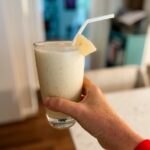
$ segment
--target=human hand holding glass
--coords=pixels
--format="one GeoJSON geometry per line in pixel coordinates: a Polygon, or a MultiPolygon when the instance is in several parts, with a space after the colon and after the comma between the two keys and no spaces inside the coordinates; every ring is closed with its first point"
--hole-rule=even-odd
{"type": "Polygon", "coordinates": [[[84,78],[83,90],[85,94],[84,98],[78,103],[64,99],[65,98],[55,97],[48,97],[44,99],[44,105],[49,109],[56,111],[62,112],[71,116],[77,120],[81,126],[97,139],[102,146],[107,149],[114,150],[133,150],[143,139],[133,131],[132,131],[126,123],[115,113],[109,105],[104,95],[100,89],[94,85],[91,81],[86,78],[84,78]]]}

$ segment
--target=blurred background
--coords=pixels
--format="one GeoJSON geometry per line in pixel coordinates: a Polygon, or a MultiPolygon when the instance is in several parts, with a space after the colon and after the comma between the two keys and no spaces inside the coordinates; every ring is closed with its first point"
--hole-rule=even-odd
{"type": "MultiPolygon", "coordinates": [[[[114,19],[88,25],[83,34],[94,43],[97,48],[96,52],[86,57],[85,69],[87,76],[105,92],[112,101],[114,107],[119,104],[113,101],[114,97],[113,93],[117,92],[120,96],[124,91],[128,92],[129,100],[131,97],[129,93],[133,92],[132,95],[133,99],[137,99],[137,95],[141,95],[141,100],[139,100],[139,104],[142,108],[138,108],[133,111],[131,115],[143,118],[137,110],[141,109],[147,111],[143,107],[150,104],[150,92],[149,90],[150,80],[150,1],[148,0],[10,0],[0,0],[0,149],[5,150],[25,149],[30,150],[34,149],[41,150],[47,149],[52,150],[84,150],[84,147],[80,147],[77,138],[82,137],[83,142],[87,150],[92,150],[88,145],[88,141],[92,139],[80,136],[85,131],[79,130],[79,126],[70,131],[69,130],[59,131],[53,129],[48,125],[44,115],[44,111],[40,101],[39,86],[36,70],[33,46],[33,42],[49,40],[72,40],[79,29],[86,19],[89,18],[115,13],[114,19]],[[73,134],[78,131],[80,131],[79,134],[73,134]],[[59,139],[59,144],[57,143],[59,139]]],[[[145,118],[145,122],[137,119],[138,123],[134,119],[128,120],[129,114],[122,112],[126,108],[118,111],[133,127],[144,135],[150,134],[150,131],[146,133],[147,128],[141,131],[135,124],[141,123],[149,125],[150,121],[145,118]]],[[[130,105],[130,101],[126,102],[130,105]]],[[[150,112],[142,112],[145,114],[150,112]]],[[[134,103],[131,104],[135,107],[134,103]]]]}

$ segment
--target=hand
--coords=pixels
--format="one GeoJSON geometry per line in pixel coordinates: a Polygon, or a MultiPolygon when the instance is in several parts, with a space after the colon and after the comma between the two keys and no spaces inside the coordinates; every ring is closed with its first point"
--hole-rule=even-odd
{"type": "Polygon", "coordinates": [[[112,109],[107,102],[105,97],[101,90],[97,87],[90,81],[86,78],[84,80],[83,87],[85,94],[83,100],[78,103],[58,97],[49,97],[44,100],[44,105],[48,108],[54,111],[57,111],[62,112],[71,116],[77,120],[82,127],[95,137],[96,137],[99,142],[104,148],[112,150],[133,150],[143,139],[130,129],[127,125],[112,109]]]}

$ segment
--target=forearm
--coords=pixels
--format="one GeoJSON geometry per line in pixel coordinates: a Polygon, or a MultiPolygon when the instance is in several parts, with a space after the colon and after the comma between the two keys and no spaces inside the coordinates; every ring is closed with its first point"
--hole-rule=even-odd
{"type": "Polygon", "coordinates": [[[103,139],[98,137],[98,140],[101,145],[105,148],[109,150],[134,150],[137,145],[144,139],[142,138],[133,131],[118,117],[117,116],[114,120],[110,120],[108,124],[106,124],[107,128],[107,131],[102,131],[104,132],[100,134],[104,134],[103,137],[103,139]]]}

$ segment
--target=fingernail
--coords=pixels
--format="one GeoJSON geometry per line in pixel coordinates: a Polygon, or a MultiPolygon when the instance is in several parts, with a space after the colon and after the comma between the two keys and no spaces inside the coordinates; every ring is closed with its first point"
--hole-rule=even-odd
{"type": "Polygon", "coordinates": [[[44,106],[45,105],[48,105],[49,103],[50,98],[48,97],[46,97],[43,101],[44,106]]]}

